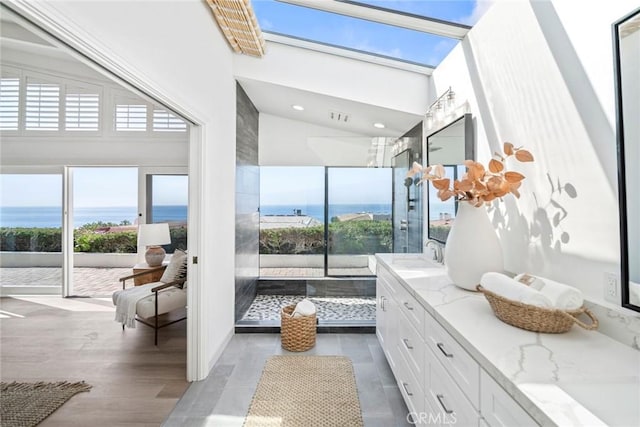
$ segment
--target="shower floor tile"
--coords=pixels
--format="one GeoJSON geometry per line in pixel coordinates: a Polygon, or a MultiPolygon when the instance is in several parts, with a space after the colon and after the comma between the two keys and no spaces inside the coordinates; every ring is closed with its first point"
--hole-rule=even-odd
{"type": "MultiPolygon", "coordinates": [[[[376,297],[306,297],[316,305],[317,312],[317,316],[320,321],[375,321],[376,309],[376,297]]],[[[294,304],[302,300],[305,296],[273,295],[257,295],[253,302],[241,320],[242,321],[279,321],[282,307],[294,304]]]]}

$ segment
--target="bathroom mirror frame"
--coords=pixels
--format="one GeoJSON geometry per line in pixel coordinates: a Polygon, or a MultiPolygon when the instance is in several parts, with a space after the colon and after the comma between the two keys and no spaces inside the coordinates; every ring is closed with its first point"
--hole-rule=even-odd
{"type": "MultiPolygon", "coordinates": [[[[463,139],[464,149],[460,151],[460,157],[459,161],[455,163],[451,162],[435,162],[435,164],[444,163],[443,166],[454,166],[463,165],[465,160],[470,159],[475,160],[475,143],[473,119],[471,113],[463,113],[452,118],[447,124],[425,131],[424,145],[423,149],[425,159],[428,165],[432,165],[434,163],[431,158],[429,147],[430,139],[460,123],[464,131],[463,139]]],[[[432,235],[430,224],[430,208],[431,201],[427,184],[425,187],[425,196],[427,206],[425,218],[427,239],[436,241],[442,244],[446,244],[446,240],[441,239],[437,236],[432,235]]],[[[456,201],[455,208],[455,212],[457,213],[458,206],[456,201]]]]}
{"type": "MultiPolygon", "coordinates": [[[[640,21],[640,9],[637,9],[614,23],[612,27],[615,80],[616,108],[616,131],[618,162],[618,185],[619,199],[621,274],[621,303],[623,307],[640,312],[640,306],[630,303],[631,289],[630,266],[629,262],[631,250],[630,244],[640,245],[639,241],[630,237],[628,217],[635,218],[630,215],[630,207],[639,203],[630,203],[628,196],[638,197],[640,186],[637,181],[631,179],[627,172],[638,168],[639,164],[632,164],[632,156],[629,149],[632,144],[639,144],[638,134],[635,138],[629,138],[625,133],[630,132],[630,128],[625,128],[625,119],[629,119],[631,115],[628,111],[630,102],[637,102],[635,109],[640,107],[640,97],[634,97],[629,86],[632,80],[637,86],[637,80],[623,75],[623,56],[634,54],[632,49],[623,50],[621,28],[633,20],[640,21]]],[[[637,153],[639,147],[635,146],[633,150],[637,153]]],[[[633,253],[639,252],[637,245],[633,253]]],[[[633,226],[638,227],[637,223],[633,226]]]]}

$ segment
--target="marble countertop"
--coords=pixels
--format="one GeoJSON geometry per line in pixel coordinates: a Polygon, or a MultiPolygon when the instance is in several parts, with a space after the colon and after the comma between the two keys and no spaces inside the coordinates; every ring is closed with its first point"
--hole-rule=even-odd
{"type": "Polygon", "coordinates": [[[469,353],[492,378],[498,382],[540,425],[579,426],[640,426],[640,352],[596,331],[586,331],[575,324],[568,333],[558,334],[535,333],[508,325],[496,318],[488,302],[483,295],[456,287],[447,276],[443,266],[427,259],[421,254],[377,254],[378,262],[387,267],[391,272],[423,306],[469,353]]]}

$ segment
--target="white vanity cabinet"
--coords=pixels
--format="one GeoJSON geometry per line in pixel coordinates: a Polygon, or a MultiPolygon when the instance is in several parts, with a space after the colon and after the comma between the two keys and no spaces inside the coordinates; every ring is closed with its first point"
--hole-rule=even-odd
{"type": "Polygon", "coordinates": [[[483,370],[481,370],[481,376],[480,380],[481,388],[480,392],[481,396],[481,412],[487,424],[493,427],[509,427],[513,426],[526,427],[531,427],[539,425],[508,395],[508,393],[483,370]]]}
{"type": "Polygon", "coordinates": [[[376,334],[390,366],[393,372],[397,375],[396,360],[398,356],[396,350],[396,346],[390,343],[397,335],[397,323],[398,309],[395,294],[397,291],[392,284],[393,281],[389,273],[382,272],[378,276],[376,283],[376,293],[377,297],[376,312],[376,334]]]}
{"type": "Polygon", "coordinates": [[[395,376],[398,386],[416,425],[433,426],[465,426],[479,427],[523,426],[536,425],[532,418],[485,372],[478,363],[444,328],[385,266],[378,262],[377,281],[377,336],[395,376]]]}
{"type": "Polygon", "coordinates": [[[398,386],[410,412],[415,414],[424,412],[424,389],[423,385],[424,343],[421,335],[416,328],[416,322],[424,318],[424,309],[408,294],[404,288],[387,270],[379,268],[376,287],[378,305],[376,313],[376,334],[396,379],[398,386]]]}

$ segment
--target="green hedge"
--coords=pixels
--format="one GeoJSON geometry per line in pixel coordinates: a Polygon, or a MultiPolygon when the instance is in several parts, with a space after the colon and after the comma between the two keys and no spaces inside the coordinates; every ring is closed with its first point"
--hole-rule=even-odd
{"type": "Polygon", "coordinates": [[[452,225],[440,225],[436,226],[432,225],[429,225],[429,238],[434,239],[441,242],[446,242],[449,233],[452,225]]]}
{"type": "MultiPolygon", "coordinates": [[[[93,223],[74,230],[74,252],[103,253],[137,253],[137,231],[129,231],[106,233],[98,233],[94,229],[110,224],[93,223]]],[[[62,237],[60,228],[4,228],[0,229],[0,251],[21,252],[62,252],[62,237]]],[[[167,252],[172,253],[176,248],[187,249],[187,227],[182,227],[170,228],[172,244],[164,246],[167,252]]]]}
{"type": "MultiPolygon", "coordinates": [[[[334,222],[329,225],[329,254],[367,254],[391,252],[392,248],[392,224],[388,221],[351,221],[347,222],[334,222]]],[[[260,231],[260,254],[324,254],[324,226],[315,226],[304,228],[288,228],[268,229],[260,231]]]]}

